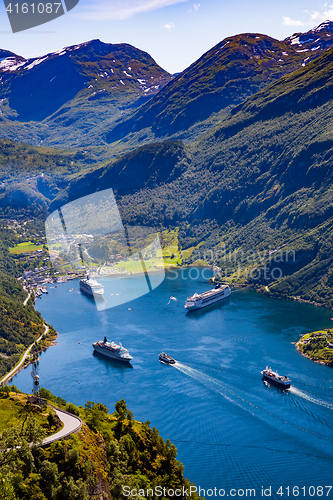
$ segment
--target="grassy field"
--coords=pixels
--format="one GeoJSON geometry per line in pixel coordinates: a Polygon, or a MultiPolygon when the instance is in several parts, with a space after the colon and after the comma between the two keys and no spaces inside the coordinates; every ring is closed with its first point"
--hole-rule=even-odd
{"type": "Polygon", "coordinates": [[[314,361],[323,364],[329,365],[333,366],[333,348],[329,347],[333,344],[333,330],[331,329],[313,332],[302,336],[296,345],[299,351],[314,361]]]}
{"type": "MultiPolygon", "coordinates": [[[[145,260],[146,271],[154,270],[156,271],[164,268],[168,268],[177,265],[177,258],[172,259],[168,258],[169,259],[163,258],[163,263],[158,259],[153,259],[145,260]]],[[[114,266],[116,268],[120,270],[124,269],[132,274],[142,273],[143,271],[141,260],[129,260],[127,261],[122,261],[118,264],[114,266]]]]}
{"type": "Polygon", "coordinates": [[[39,245],[37,246],[33,244],[33,243],[29,241],[30,242],[25,242],[17,244],[16,246],[9,249],[10,254],[18,254],[22,253],[31,252],[43,249],[43,245],[39,245]]]}
{"type": "MultiPolygon", "coordinates": [[[[145,257],[145,265],[147,270],[157,270],[176,266],[181,263],[178,238],[178,229],[170,231],[166,230],[160,233],[162,251],[162,255],[158,254],[149,258],[145,257]]],[[[129,258],[128,260],[122,261],[114,266],[119,269],[124,269],[133,274],[142,273],[142,267],[141,260],[136,260],[129,258]]],[[[143,246],[147,246],[150,242],[146,240],[143,246]]]]}
{"type": "Polygon", "coordinates": [[[12,392],[8,394],[4,393],[0,395],[0,433],[2,433],[6,428],[18,425],[23,423],[28,415],[33,416],[37,419],[38,424],[42,426],[46,432],[47,435],[53,434],[57,429],[50,427],[47,416],[50,412],[54,413],[54,410],[49,406],[41,410],[39,407],[29,404],[27,400],[28,396],[27,394],[23,394],[12,392]]]}

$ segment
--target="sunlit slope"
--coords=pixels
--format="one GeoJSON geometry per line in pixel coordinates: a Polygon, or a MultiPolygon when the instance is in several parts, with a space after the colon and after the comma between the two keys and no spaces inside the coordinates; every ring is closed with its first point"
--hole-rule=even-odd
{"type": "Polygon", "coordinates": [[[1,90],[0,99],[0,129],[3,137],[18,138],[28,143],[54,145],[62,147],[78,147],[83,143],[87,146],[87,133],[90,132],[90,139],[93,144],[97,144],[99,135],[97,128],[104,122],[105,126],[124,114],[135,109],[159,91],[173,77],[155,63],[150,55],[128,44],[107,44],[96,39],[78,45],[66,47],[56,52],[41,57],[26,60],[20,56],[2,51],[2,58],[0,62],[1,90]]]}
{"type": "Polygon", "coordinates": [[[105,138],[110,143],[126,138],[125,142],[142,139],[142,130],[150,137],[160,138],[181,137],[185,138],[197,135],[205,129],[213,127],[234,106],[245,101],[247,98],[277,79],[307,64],[320,56],[332,46],[333,23],[327,22],[306,33],[298,33],[281,42],[264,34],[252,33],[240,34],[226,38],[207,52],[173,80],[146,104],[139,109],[133,116],[121,119],[116,126],[112,125],[105,138]]]}
{"type": "Polygon", "coordinates": [[[331,301],[330,272],[331,260],[332,174],[331,163],[333,143],[331,136],[333,121],[333,84],[331,78],[333,67],[333,51],[329,51],[320,58],[297,71],[280,79],[236,108],[226,122],[198,142],[186,147],[172,141],[146,146],[122,157],[105,168],[92,171],[86,176],[77,177],[60,198],[62,202],[93,189],[112,187],[119,190],[117,198],[124,219],[146,224],[160,223],[165,227],[179,227],[179,241],[184,249],[199,244],[215,248],[222,242],[229,248],[263,249],[271,245],[273,249],[284,245],[297,253],[295,266],[282,265],[285,277],[269,289],[273,292],[296,295],[326,303],[331,301]],[[165,158],[170,160],[166,167],[165,158]]]}

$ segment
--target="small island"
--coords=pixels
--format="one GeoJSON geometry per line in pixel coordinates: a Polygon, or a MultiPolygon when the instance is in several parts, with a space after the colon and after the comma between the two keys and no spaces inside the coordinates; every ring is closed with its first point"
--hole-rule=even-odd
{"type": "Polygon", "coordinates": [[[333,366],[333,329],[326,329],[303,335],[296,344],[296,347],[299,352],[306,357],[317,363],[329,366],[333,366]]]}

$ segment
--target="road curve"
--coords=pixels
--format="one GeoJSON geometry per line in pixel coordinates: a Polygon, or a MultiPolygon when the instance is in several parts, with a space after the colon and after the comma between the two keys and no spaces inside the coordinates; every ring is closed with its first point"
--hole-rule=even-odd
{"type": "Polygon", "coordinates": [[[25,307],[27,303],[30,297],[31,297],[31,293],[29,292],[27,297],[26,298],[23,303],[23,304],[25,307]]]}
{"type": "Polygon", "coordinates": [[[4,384],[9,381],[9,380],[19,369],[23,364],[26,358],[29,354],[32,347],[35,343],[42,339],[45,334],[47,334],[49,327],[48,325],[44,324],[44,331],[42,335],[30,345],[23,355],[23,356],[19,363],[4,377],[0,380],[0,384],[4,384]]]}
{"type": "Polygon", "coordinates": [[[82,421],[79,417],[69,413],[67,411],[58,409],[51,405],[54,409],[57,415],[64,425],[62,429],[57,433],[47,437],[43,441],[42,446],[46,446],[56,441],[64,438],[79,430],[82,425],[82,421]]]}

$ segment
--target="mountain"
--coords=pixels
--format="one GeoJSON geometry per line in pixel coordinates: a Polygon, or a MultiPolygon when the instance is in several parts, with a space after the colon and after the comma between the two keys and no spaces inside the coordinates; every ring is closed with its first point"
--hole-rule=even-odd
{"type": "MultiPolygon", "coordinates": [[[[301,33],[301,32],[293,34],[292,36],[285,39],[285,42],[294,47],[299,53],[309,51],[316,53],[318,50],[320,55],[322,50],[327,50],[332,47],[333,27],[333,22],[328,20],[327,20],[306,33],[301,33]]],[[[316,56],[311,56],[310,54],[306,54],[311,60],[316,56]]],[[[308,60],[305,58],[305,64],[308,60]]]]}
{"type": "Polygon", "coordinates": [[[0,139],[0,210],[1,214],[15,207],[21,210],[37,211],[46,210],[50,202],[67,184],[67,179],[73,174],[82,170],[85,166],[96,163],[88,155],[78,152],[71,153],[44,147],[36,147],[25,144],[21,144],[8,139],[0,139]]]}
{"type": "MultiPolygon", "coordinates": [[[[0,49],[0,63],[5,59],[9,58],[14,59],[18,61],[22,60],[26,60],[23,57],[19,56],[12,52],[7,50],[0,49]]],[[[8,63],[9,65],[9,60],[8,63]]]]}
{"type": "Polygon", "coordinates": [[[0,128],[2,136],[36,145],[72,148],[83,147],[97,158],[104,159],[132,149],[144,143],[164,139],[192,139],[219,124],[232,108],[273,81],[305,65],[322,54],[332,46],[333,23],[328,21],[305,33],[297,33],[281,42],[265,35],[246,33],[227,38],[215,46],[183,72],[176,76],[168,74],[146,53],[127,44],[108,44],[95,40],[65,48],[41,57],[27,60],[8,51],[1,51],[0,64],[1,91],[0,96],[0,128]]]}
{"type": "Polygon", "coordinates": [[[159,142],[141,147],[101,168],[93,169],[87,174],[74,176],[72,181],[53,203],[53,207],[96,190],[111,187],[117,192],[117,201],[124,221],[173,229],[177,228],[179,241],[188,262],[195,262],[200,252],[214,251],[218,262],[230,278],[263,286],[266,292],[282,295],[296,296],[332,307],[333,231],[333,173],[331,165],[333,150],[332,132],[333,128],[333,48],[322,56],[296,71],[281,78],[233,109],[228,118],[198,141],[185,146],[179,141],[159,142]],[[254,278],[251,270],[267,268],[267,274],[254,278]],[[233,258],[222,257],[224,251],[233,258]],[[277,276],[276,267],[282,274],[277,276]]]}
{"type": "Polygon", "coordinates": [[[0,124],[2,135],[11,138],[17,137],[18,133],[31,143],[38,144],[44,141],[48,144],[77,145],[85,133],[102,124],[109,123],[124,113],[134,109],[151,97],[173,77],[158,66],[148,54],[127,44],[106,44],[97,39],[81,44],[68,47],[41,57],[27,60],[14,54],[2,50],[0,64],[1,90],[0,96],[1,108],[0,124]]]}
{"type": "Polygon", "coordinates": [[[148,139],[173,138],[188,138],[191,134],[198,135],[202,130],[214,126],[234,106],[242,102],[273,81],[307,64],[333,46],[333,22],[327,21],[313,30],[303,34],[295,34],[283,41],[279,41],[265,35],[254,33],[246,33],[226,38],[206,53],[165,87],[145,105],[132,115],[124,118],[111,126],[105,137],[107,142],[111,143],[125,138],[127,142],[130,134],[138,134],[145,129],[148,139]]]}

